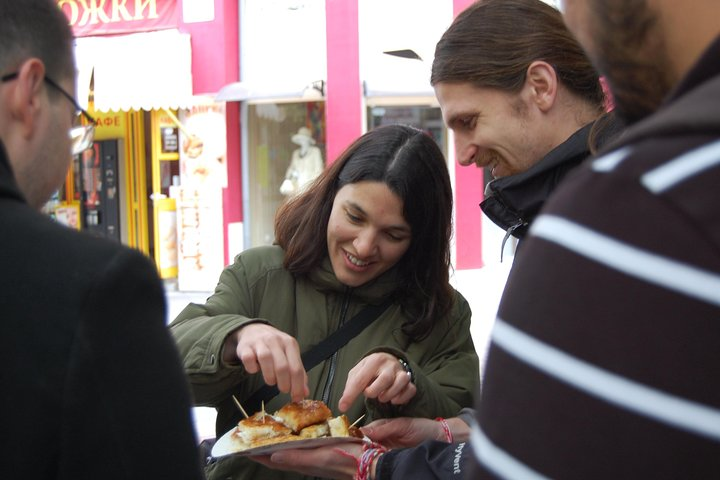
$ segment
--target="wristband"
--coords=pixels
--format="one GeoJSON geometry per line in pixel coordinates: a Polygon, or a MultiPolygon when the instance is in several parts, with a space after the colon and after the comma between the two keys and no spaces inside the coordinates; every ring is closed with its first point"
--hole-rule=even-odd
{"type": "Polygon", "coordinates": [[[373,442],[363,444],[363,452],[358,463],[358,469],[354,479],[357,480],[370,480],[370,474],[372,465],[374,460],[381,455],[387,452],[386,448],[379,444],[374,442],[373,442]]]}
{"type": "Polygon", "coordinates": [[[442,428],[445,434],[446,439],[447,443],[453,443],[453,437],[447,421],[447,420],[441,417],[437,417],[435,420],[439,422],[440,422],[442,428]]]}

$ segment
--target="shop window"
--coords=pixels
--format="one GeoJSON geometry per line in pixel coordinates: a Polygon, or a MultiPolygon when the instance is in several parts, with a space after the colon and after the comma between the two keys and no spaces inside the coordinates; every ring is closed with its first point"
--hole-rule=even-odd
{"type": "Polygon", "coordinates": [[[268,245],[274,243],[274,219],[277,208],[290,196],[295,194],[326,166],[324,101],[317,102],[261,103],[248,105],[247,126],[247,157],[246,161],[248,178],[246,183],[247,200],[245,212],[248,246],[268,245]]]}
{"type": "Polygon", "coordinates": [[[381,125],[398,124],[403,124],[412,126],[425,131],[435,140],[447,158],[447,137],[442,118],[441,108],[428,106],[415,106],[375,106],[369,107],[367,112],[368,126],[368,131],[381,125]]]}

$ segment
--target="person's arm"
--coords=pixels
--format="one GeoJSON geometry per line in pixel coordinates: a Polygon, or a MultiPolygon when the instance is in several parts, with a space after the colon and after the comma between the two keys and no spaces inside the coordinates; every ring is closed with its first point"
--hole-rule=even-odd
{"type": "Polygon", "coordinates": [[[297,402],[309,395],[308,378],[302,362],[299,344],[295,338],[269,325],[258,323],[244,325],[226,337],[221,356],[223,363],[231,365],[242,364],[246,372],[253,374],[261,372],[266,385],[276,385],[279,391],[289,393],[293,401],[297,402]]]}
{"type": "Polygon", "coordinates": [[[464,471],[466,455],[470,454],[468,445],[464,443],[457,444],[429,441],[416,447],[386,451],[382,449],[371,451],[356,443],[351,443],[304,450],[292,449],[278,451],[269,456],[251,458],[270,468],[278,470],[298,472],[304,475],[343,480],[361,479],[366,480],[404,480],[410,478],[414,480],[440,480],[460,478],[464,471]],[[365,460],[372,460],[369,464],[365,467],[365,460]]]}
{"type": "Polygon", "coordinates": [[[448,317],[439,321],[437,329],[427,338],[420,343],[411,345],[406,353],[394,348],[380,346],[371,350],[368,355],[375,352],[385,352],[406,360],[413,374],[413,383],[417,391],[410,401],[403,405],[397,406],[380,402],[373,399],[367,399],[366,404],[372,418],[382,418],[403,416],[433,418],[440,416],[449,418],[455,416],[463,407],[473,407],[476,394],[479,390],[479,360],[472,339],[470,328],[471,311],[468,302],[457,292],[455,302],[448,317]],[[422,354],[423,349],[431,350],[429,354],[422,354]]]}
{"type": "Polygon", "coordinates": [[[189,304],[171,324],[170,328],[178,344],[185,368],[193,388],[194,399],[198,405],[213,405],[227,398],[232,389],[250,375],[260,372],[266,384],[277,385],[281,392],[290,392],[293,399],[299,400],[308,394],[307,377],[301,361],[299,346],[295,338],[270,325],[268,320],[253,317],[252,296],[242,260],[239,256],[235,263],[223,271],[214,293],[204,305],[189,304]]]}
{"type": "Polygon", "coordinates": [[[191,405],[188,387],[175,346],[166,326],[164,293],[154,265],[139,253],[124,249],[108,260],[105,268],[99,271],[91,289],[84,294],[75,341],[70,352],[71,362],[66,373],[64,404],[55,406],[64,425],[59,447],[67,449],[58,468],[67,473],[67,478],[104,478],[109,468],[121,472],[115,476],[127,478],[159,478],[202,479],[196,440],[191,418],[191,405]]]}
{"type": "Polygon", "coordinates": [[[413,448],[391,450],[378,458],[372,480],[398,480],[402,479],[425,480],[441,480],[462,478],[466,468],[466,463],[472,454],[469,444],[464,442],[451,444],[443,442],[427,441],[413,448]]]}
{"type": "Polygon", "coordinates": [[[457,442],[466,441],[470,434],[470,428],[467,422],[458,416],[446,419],[437,419],[433,420],[424,418],[397,417],[397,418],[376,420],[360,428],[363,434],[372,440],[382,444],[389,448],[402,448],[415,446],[427,440],[432,440],[450,442],[457,442]]]}
{"type": "Polygon", "coordinates": [[[224,398],[233,387],[248,376],[239,362],[226,363],[222,361],[224,348],[228,336],[247,324],[265,321],[261,319],[252,318],[251,297],[242,263],[238,258],[235,263],[225,268],[221,274],[213,295],[208,298],[205,304],[190,303],[170,324],[170,331],[174,338],[182,360],[184,369],[192,386],[194,402],[198,405],[213,405],[224,398]]]}

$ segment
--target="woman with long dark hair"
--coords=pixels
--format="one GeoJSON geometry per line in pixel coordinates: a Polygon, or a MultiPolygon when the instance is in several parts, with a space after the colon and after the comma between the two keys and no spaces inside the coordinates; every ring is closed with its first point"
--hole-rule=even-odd
{"type": "MultiPolygon", "coordinates": [[[[449,285],[452,191],[445,160],[433,138],[412,127],[395,125],[376,128],[358,139],[302,193],[291,199],[277,211],[275,226],[276,245],[244,250],[222,274],[214,294],[202,305],[190,304],[171,325],[188,373],[196,404],[217,407],[219,436],[233,427],[234,395],[243,405],[253,405],[263,384],[276,385],[281,393],[265,402],[265,409],[271,413],[287,402],[308,397],[324,401],[336,413],[346,413],[352,421],[364,415],[364,423],[373,419],[400,416],[441,417],[454,415],[462,408],[472,405],[479,378],[478,359],[470,334],[470,310],[466,300],[449,285]],[[314,368],[304,369],[300,354],[310,350],[369,305],[387,305],[376,320],[314,368]]],[[[273,471],[246,459],[229,456],[208,467],[208,478],[302,478],[297,474],[273,471]]]]}

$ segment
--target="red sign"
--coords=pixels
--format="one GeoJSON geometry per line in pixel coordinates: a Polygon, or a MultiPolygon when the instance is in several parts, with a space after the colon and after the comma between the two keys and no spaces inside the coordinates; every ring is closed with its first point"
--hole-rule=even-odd
{"type": "Polygon", "coordinates": [[[67,17],[76,37],[115,34],[158,30],[170,28],[177,28],[179,17],[177,0],[57,0],[57,4],[63,11],[67,17]]]}

